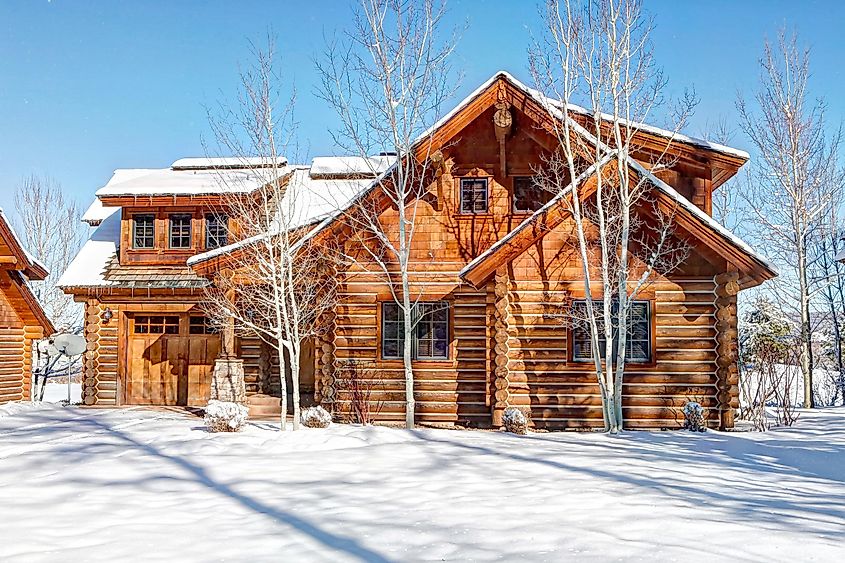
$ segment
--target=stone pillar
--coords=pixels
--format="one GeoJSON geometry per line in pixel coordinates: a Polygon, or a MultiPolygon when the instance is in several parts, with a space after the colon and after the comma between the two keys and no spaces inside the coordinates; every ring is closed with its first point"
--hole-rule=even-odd
{"type": "Polygon", "coordinates": [[[509,278],[506,267],[501,267],[496,272],[494,280],[494,289],[495,301],[493,315],[493,341],[494,389],[495,387],[492,415],[492,423],[494,427],[501,427],[504,409],[509,405],[509,370],[508,363],[509,359],[508,330],[510,309],[509,278]]]}
{"type": "Polygon", "coordinates": [[[716,297],[714,303],[716,307],[716,375],[717,399],[720,416],[719,425],[720,429],[725,430],[734,426],[734,409],[738,407],[737,328],[737,295],[740,289],[737,272],[727,272],[714,277],[716,285],[715,292],[716,297]]]}
{"type": "Polygon", "coordinates": [[[215,361],[212,376],[210,398],[214,400],[241,403],[246,403],[246,393],[243,360],[236,357],[235,348],[235,338],[234,319],[230,319],[221,334],[222,342],[221,354],[215,361]]]}

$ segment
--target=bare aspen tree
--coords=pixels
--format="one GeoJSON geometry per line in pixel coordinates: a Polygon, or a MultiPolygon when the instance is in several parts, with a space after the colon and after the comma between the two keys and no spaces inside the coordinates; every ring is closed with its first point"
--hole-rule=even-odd
{"type": "Polygon", "coordinates": [[[52,178],[32,175],[22,180],[15,192],[15,204],[17,217],[16,228],[26,249],[45,266],[49,273],[47,280],[30,283],[33,292],[46,313],[58,330],[72,332],[82,328],[82,308],[73,301],[73,296],[63,292],[55,283],[73,259],[86,238],[86,230],[81,220],[82,212],[77,203],[65,195],[60,184],[52,178]]]}
{"type": "Polygon", "coordinates": [[[210,119],[220,150],[234,156],[240,168],[237,172],[220,167],[219,180],[224,195],[217,215],[219,225],[227,225],[226,243],[241,242],[236,249],[231,249],[226,269],[217,273],[205,297],[205,309],[216,325],[224,329],[232,325],[241,336],[257,336],[275,350],[279,361],[281,396],[281,429],[285,429],[288,409],[286,371],[291,373],[294,430],[298,429],[300,418],[300,356],[303,342],[316,334],[318,316],[330,306],[333,298],[333,279],[326,275],[327,257],[324,250],[302,243],[304,208],[309,202],[302,182],[297,181],[296,167],[288,166],[284,156],[296,124],[293,120],[294,94],[283,92],[281,78],[275,70],[273,44],[271,40],[266,50],[253,49],[256,63],[241,74],[241,88],[237,107],[225,107],[221,116],[210,119]]]}
{"type": "Polygon", "coordinates": [[[320,96],[338,113],[341,127],[334,136],[339,148],[372,164],[370,155],[394,155],[397,159],[384,175],[371,164],[380,197],[375,200],[364,200],[344,217],[350,231],[356,234],[356,251],[347,257],[359,267],[378,273],[389,289],[403,320],[403,358],[407,428],[413,428],[415,407],[412,356],[412,334],[421,314],[419,304],[424,295],[422,288],[412,293],[412,243],[416,232],[418,210],[431,178],[433,154],[414,152],[424,141],[439,116],[443,103],[454,90],[455,81],[448,62],[456,41],[453,35],[441,37],[446,2],[439,0],[362,0],[355,11],[352,27],[340,39],[329,44],[323,61],[318,64],[322,77],[320,96]],[[389,208],[396,216],[385,217],[389,208]]]}
{"type": "Polygon", "coordinates": [[[782,273],[777,283],[772,286],[784,304],[795,309],[800,320],[800,352],[798,356],[804,383],[803,404],[805,408],[814,407],[811,315],[813,290],[809,274],[810,246],[828,215],[832,201],[830,180],[833,171],[838,169],[838,157],[841,141],[841,132],[828,133],[824,99],[811,99],[808,89],[810,51],[799,46],[797,36],[781,31],[777,44],[765,43],[758,89],[749,100],[739,97],[737,104],[743,130],[755,147],[758,157],[753,163],[751,181],[742,192],[748,208],[753,213],[757,228],[754,235],[770,257],[781,265],[782,273]]]}
{"type": "MultiPolygon", "coordinates": [[[[605,429],[613,433],[623,429],[622,390],[626,363],[628,326],[634,297],[649,283],[654,273],[666,274],[678,266],[690,252],[684,243],[673,236],[673,212],[661,212],[649,195],[656,179],[633,159],[632,153],[636,151],[635,136],[649,114],[661,104],[665,80],[653,60],[649,37],[652,23],[643,14],[639,0],[548,0],[543,11],[544,35],[530,50],[531,73],[538,89],[546,95],[547,110],[557,118],[552,122],[560,147],[539,174],[540,186],[557,194],[563,190],[572,218],[582,270],[586,305],[583,311],[572,310],[573,322],[585,324],[589,331],[594,365],[601,394],[605,429]]],[[[676,129],[682,127],[695,102],[687,96],[675,110],[676,129]]],[[[668,139],[661,155],[656,155],[650,165],[653,171],[669,165],[665,153],[671,143],[668,139]]]]}

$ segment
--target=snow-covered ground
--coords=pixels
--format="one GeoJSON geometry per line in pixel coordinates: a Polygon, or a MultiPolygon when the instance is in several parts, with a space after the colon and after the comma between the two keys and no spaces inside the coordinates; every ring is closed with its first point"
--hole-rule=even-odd
{"type": "Polygon", "coordinates": [[[207,434],[200,420],[173,412],[136,409],[90,410],[46,404],[0,406],[0,560],[7,561],[341,561],[474,560],[841,561],[845,547],[845,408],[803,414],[796,427],[764,433],[629,432],[617,437],[595,434],[554,433],[519,436],[491,432],[435,430],[410,431],[337,425],[329,429],[279,433],[266,423],[254,424],[241,434],[207,434]]]}
{"type": "MultiPolygon", "coordinates": [[[[68,385],[65,383],[48,383],[45,390],[44,397],[44,402],[55,403],[59,403],[68,399],[68,385]]],[[[81,402],[81,384],[77,383],[70,383],[70,397],[73,404],[81,402]]]]}

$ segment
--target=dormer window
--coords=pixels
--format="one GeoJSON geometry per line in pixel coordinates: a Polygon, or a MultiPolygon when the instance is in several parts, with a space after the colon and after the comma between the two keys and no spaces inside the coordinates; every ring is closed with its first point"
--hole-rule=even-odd
{"type": "Polygon", "coordinates": [[[187,249],[191,248],[191,215],[187,214],[176,214],[169,217],[169,247],[172,249],[187,249]]]}
{"type": "Polygon", "coordinates": [[[133,216],[133,248],[138,249],[144,249],[153,248],[155,244],[155,215],[145,214],[143,215],[137,215],[133,216]]]}
{"type": "Polygon", "coordinates": [[[462,178],[460,182],[460,207],[461,213],[468,214],[487,213],[489,205],[488,182],[488,178],[462,178]]]}
{"type": "Polygon", "coordinates": [[[206,249],[210,250],[222,247],[228,245],[228,240],[227,217],[223,215],[213,214],[209,214],[205,216],[206,249]]]}

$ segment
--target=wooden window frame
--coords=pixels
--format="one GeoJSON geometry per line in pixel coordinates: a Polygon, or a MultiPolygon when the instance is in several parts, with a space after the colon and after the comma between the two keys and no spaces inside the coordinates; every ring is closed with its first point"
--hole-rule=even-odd
{"type": "Polygon", "coordinates": [[[228,245],[228,216],[211,213],[204,214],[205,246],[205,250],[213,250],[228,245]],[[214,224],[214,229],[222,230],[222,234],[212,234],[212,224],[214,224]],[[217,241],[212,245],[212,240],[217,241]]]}
{"type": "MultiPolygon", "coordinates": [[[[131,216],[132,226],[132,249],[135,250],[146,251],[155,249],[156,245],[156,215],[153,213],[136,213],[131,216]],[[138,246],[138,220],[141,218],[145,218],[151,220],[151,226],[152,231],[150,235],[151,244],[148,246],[138,246]]],[[[145,233],[144,238],[146,239],[148,235],[145,233]]]]}
{"type": "MultiPolygon", "coordinates": [[[[460,214],[465,215],[484,215],[490,213],[490,178],[485,176],[468,176],[458,178],[458,196],[459,204],[458,209],[460,214]],[[464,183],[470,183],[480,182],[484,182],[485,206],[483,210],[476,210],[474,197],[472,204],[472,210],[468,211],[464,210],[464,183]]],[[[472,187],[474,196],[476,187],[472,187]]]]}
{"type": "MultiPolygon", "coordinates": [[[[416,305],[441,305],[441,310],[446,310],[445,321],[446,325],[445,356],[419,356],[418,345],[418,338],[415,332],[420,324],[415,324],[412,334],[412,362],[451,362],[453,352],[451,348],[453,340],[452,331],[453,322],[451,317],[453,309],[451,301],[446,300],[420,302],[416,305]]],[[[403,361],[402,350],[397,348],[397,356],[385,356],[384,340],[385,306],[395,306],[400,317],[402,312],[394,301],[383,301],[379,303],[378,344],[378,354],[380,359],[386,361],[403,361]]],[[[401,327],[401,321],[396,321],[397,329],[401,327]]],[[[397,343],[401,344],[402,340],[397,338],[397,343]]]]}
{"type": "MultiPolygon", "coordinates": [[[[633,364],[642,367],[656,367],[656,327],[655,300],[649,298],[633,299],[632,302],[639,303],[645,303],[648,311],[648,324],[649,336],[647,340],[649,352],[648,359],[640,360],[632,360],[628,354],[626,354],[626,365],[633,364]]],[[[575,342],[575,332],[571,322],[567,330],[567,362],[582,365],[591,363],[594,361],[592,357],[588,358],[576,358],[574,354],[575,342]]],[[[579,303],[587,303],[585,298],[573,299],[572,304],[579,303]]],[[[602,301],[595,299],[596,304],[602,301]]]]}
{"type": "MultiPolygon", "coordinates": [[[[193,216],[189,213],[172,213],[167,216],[168,233],[167,242],[168,243],[167,248],[170,250],[184,251],[189,250],[193,247],[193,216]],[[187,237],[187,246],[174,246],[174,222],[175,219],[187,219],[187,234],[181,234],[175,235],[176,236],[181,239],[187,237]]],[[[179,228],[184,228],[184,225],[180,225],[179,228]]]]}
{"type": "MultiPolygon", "coordinates": [[[[530,182],[532,187],[536,187],[533,175],[522,174],[511,176],[511,210],[513,214],[533,214],[538,210],[524,209],[517,209],[517,195],[516,193],[518,180],[526,179],[530,182]]],[[[549,198],[539,206],[540,208],[551,200],[553,196],[548,192],[549,198]]],[[[538,188],[536,189],[543,191],[538,188]]]]}
{"type": "Polygon", "coordinates": [[[135,335],[158,336],[162,336],[166,335],[177,336],[181,335],[181,320],[179,315],[169,314],[143,314],[133,315],[132,320],[132,327],[131,334],[135,335]],[[168,328],[172,329],[175,325],[176,332],[168,331],[168,328]],[[145,330],[139,330],[142,326],[145,330]],[[175,323],[171,322],[175,319],[175,323]]]}

